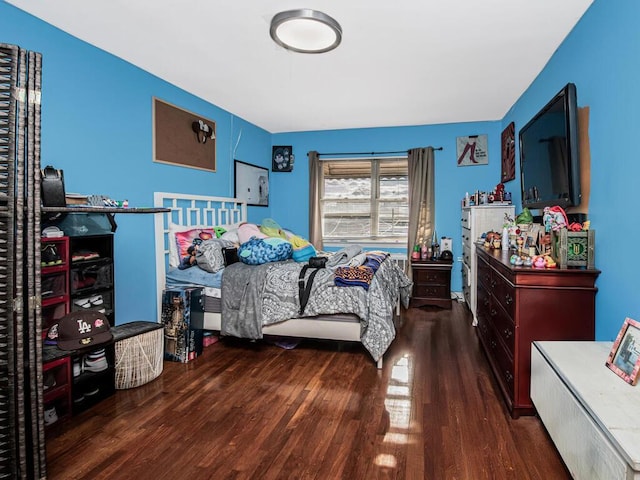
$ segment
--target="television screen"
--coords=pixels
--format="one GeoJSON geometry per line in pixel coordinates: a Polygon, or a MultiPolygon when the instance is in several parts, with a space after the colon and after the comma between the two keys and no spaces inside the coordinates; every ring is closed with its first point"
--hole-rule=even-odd
{"type": "Polygon", "coordinates": [[[578,142],[576,89],[574,84],[569,83],[528,123],[519,131],[522,198],[522,205],[531,209],[557,205],[563,207],[578,206],[581,199],[578,142]]]}

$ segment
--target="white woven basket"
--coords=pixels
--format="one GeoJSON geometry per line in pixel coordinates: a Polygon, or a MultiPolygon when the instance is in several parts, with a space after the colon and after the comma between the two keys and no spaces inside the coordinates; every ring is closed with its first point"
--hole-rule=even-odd
{"type": "Polygon", "coordinates": [[[147,383],[158,377],[163,369],[163,329],[160,328],[115,342],[115,389],[121,389],[133,388],[147,383]]]}

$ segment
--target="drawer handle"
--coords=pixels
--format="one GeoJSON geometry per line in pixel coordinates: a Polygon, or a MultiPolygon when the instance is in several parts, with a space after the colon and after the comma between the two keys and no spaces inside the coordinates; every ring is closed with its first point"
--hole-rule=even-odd
{"type": "Polygon", "coordinates": [[[494,317],[497,315],[497,311],[494,309],[492,309],[490,313],[491,316],[494,317]]]}
{"type": "Polygon", "coordinates": [[[492,349],[495,349],[496,348],[496,344],[495,340],[491,340],[490,345],[492,349]]]}
{"type": "Polygon", "coordinates": [[[494,280],[493,279],[490,283],[492,289],[495,288],[496,285],[496,281],[494,280]]]}
{"type": "Polygon", "coordinates": [[[484,300],[484,305],[487,306],[489,305],[489,300],[490,299],[486,298],[484,300]]]}
{"type": "Polygon", "coordinates": [[[510,294],[506,294],[505,299],[507,305],[509,305],[513,303],[513,298],[510,294]]]}
{"type": "Polygon", "coordinates": [[[506,339],[509,339],[511,337],[512,333],[511,329],[505,328],[504,333],[506,339]]]}
{"type": "Polygon", "coordinates": [[[514,378],[511,372],[507,371],[505,374],[505,375],[507,382],[511,382],[513,379],[514,378]]]}

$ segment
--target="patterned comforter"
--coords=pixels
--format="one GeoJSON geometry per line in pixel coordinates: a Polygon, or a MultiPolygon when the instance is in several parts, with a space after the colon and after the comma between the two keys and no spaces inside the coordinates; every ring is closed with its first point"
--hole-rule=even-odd
{"type": "Polygon", "coordinates": [[[275,262],[257,266],[249,266],[238,262],[224,269],[222,285],[222,334],[246,338],[262,338],[262,327],[294,318],[339,313],[349,313],[357,315],[361,320],[361,341],[376,362],[380,359],[395,337],[394,311],[398,298],[407,308],[411,291],[412,283],[395,262],[387,259],[381,263],[372,280],[368,290],[355,286],[335,286],[333,269],[320,269],[316,275],[312,285],[310,296],[303,315],[299,314],[300,306],[298,279],[302,264],[293,261],[275,262]]]}

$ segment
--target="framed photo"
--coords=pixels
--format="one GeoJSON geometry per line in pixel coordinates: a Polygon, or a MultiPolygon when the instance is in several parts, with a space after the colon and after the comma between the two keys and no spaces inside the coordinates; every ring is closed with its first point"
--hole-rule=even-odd
{"type": "Polygon", "coordinates": [[[511,122],[502,133],[501,138],[501,182],[507,182],[515,179],[515,126],[514,122],[511,122]]]}
{"type": "Polygon", "coordinates": [[[640,370],[640,322],[626,318],[620,331],[614,343],[605,365],[612,370],[626,382],[634,386],[638,380],[638,374],[640,370]]]}
{"type": "Polygon", "coordinates": [[[234,196],[239,200],[244,201],[250,206],[268,206],[269,202],[269,169],[250,164],[239,160],[234,160],[235,188],[234,196]]]}
{"type": "Polygon", "coordinates": [[[457,163],[458,166],[488,165],[488,135],[484,135],[474,135],[457,137],[456,141],[457,163]]]}
{"type": "Polygon", "coordinates": [[[291,172],[293,168],[294,158],[292,150],[292,146],[272,146],[272,172],[291,172]]]}

